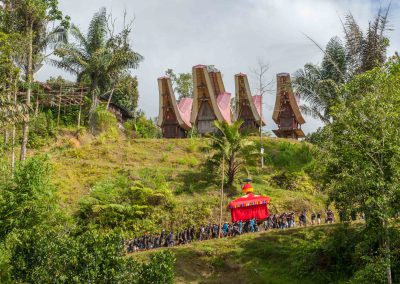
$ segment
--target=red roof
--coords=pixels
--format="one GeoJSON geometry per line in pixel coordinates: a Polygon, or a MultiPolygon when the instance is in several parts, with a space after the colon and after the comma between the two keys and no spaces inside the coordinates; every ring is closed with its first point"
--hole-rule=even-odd
{"type": "MultiPolygon", "coordinates": [[[[261,116],[261,101],[262,99],[260,95],[254,95],[252,98],[258,114],[261,116]]],[[[264,124],[266,124],[266,122],[264,118],[264,116],[262,116],[263,125],[264,124]]]]}
{"type": "Polygon", "coordinates": [[[222,93],[217,96],[217,104],[221,112],[221,114],[223,118],[226,122],[230,124],[231,122],[231,110],[230,106],[231,94],[229,93],[222,93]]]}
{"type": "Polygon", "coordinates": [[[234,209],[232,208],[237,208],[244,207],[261,205],[265,204],[266,205],[270,202],[270,198],[266,196],[258,195],[254,195],[251,193],[248,194],[233,201],[229,203],[229,208],[234,209]]]}
{"type": "Polygon", "coordinates": [[[183,121],[186,124],[190,127],[192,127],[191,123],[190,122],[191,112],[192,108],[193,100],[192,98],[183,98],[179,101],[178,106],[178,110],[183,121]]]}

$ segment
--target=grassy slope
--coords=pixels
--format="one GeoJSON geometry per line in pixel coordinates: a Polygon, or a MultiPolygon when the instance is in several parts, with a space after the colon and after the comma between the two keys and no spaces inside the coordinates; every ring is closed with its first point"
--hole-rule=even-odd
{"type": "MultiPolygon", "coordinates": [[[[210,182],[209,176],[203,171],[202,164],[205,159],[205,155],[201,150],[207,143],[206,139],[183,139],[178,140],[154,139],[140,139],[132,140],[116,132],[108,135],[104,135],[94,138],[89,135],[72,135],[69,131],[59,136],[54,144],[46,149],[46,153],[50,156],[50,160],[54,167],[54,182],[58,189],[63,206],[71,213],[75,210],[79,199],[90,192],[91,187],[100,181],[114,177],[119,174],[124,174],[135,180],[140,180],[150,187],[154,187],[153,181],[165,180],[170,188],[176,193],[178,201],[184,203],[191,202],[196,203],[209,202],[217,204],[218,200],[219,182],[210,182]]],[[[324,206],[324,196],[307,192],[295,191],[280,189],[273,186],[268,182],[269,176],[277,170],[272,167],[268,167],[262,172],[256,169],[251,169],[250,173],[254,180],[253,184],[256,192],[269,195],[272,200],[272,209],[277,211],[310,209],[321,210],[324,206]]],[[[272,144],[287,143],[279,140],[266,138],[267,147],[272,144]]],[[[305,183],[309,182],[309,178],[305,176],[305,183]]],[[[228,211],[225,218],[229,218],[228,211]]]]}
{"type": "MultiPolygon", "coordinates": [[[[176,256],[175,270],[177,283],[266,283],[270,284],[325,283],[321,275],[316,272],[311,276],[299,274],[301,267],[303,246],[310,246],[315,238],[323,238],[335,225],[325,225],[325,226],[280,230],[243,235],[235,238],[197,242],[172,249],[176,256]]],[[[145,261],[154,251],[135,253],[131,256],[141,261],[145,261]]]]}
{"type": "MultiPolygon", "coordinates": [[[[119,174],[124,174],[135,180],[140,180],[150,187],[154,187],[153,181],[161,180],[166,181],[168,185],[176,194],[177,200],[182,203],[191,202],[199,203],[204,202],[218,203],[218,193],[219,181],[210,182],[209,176],[203,171],[202,164],[205,159],[205,154],[200,150],[207,145],[207,139],[186,139],[182,140],[150,139],[129,139],[117,132],[106,135],[101,135],[95,138],[88,135],[78,135],[65,131],[53,144],[45,149],[35,150],[36,153],[45,151],[49,156],[54,168],[54,182],[58,189],[63,207],[70,212],[75,211],[79,199],[90,192],[90,190],[97,182],[114,177],[119,174]]],[[[277,211],[310,209],[321,210],[324,206],[324,196],[307,192],[285,190],[273,187],[268,181],[269,177],[276,169],[268,167],[262,172],[252,168],[250,173],[254,179],[253,184],[257,192],[269,195],[272,199],[272,209],[277,211]]],[[[267,146],[272,143],[281,143],[278,139],[266,139],[267,146]]]]}

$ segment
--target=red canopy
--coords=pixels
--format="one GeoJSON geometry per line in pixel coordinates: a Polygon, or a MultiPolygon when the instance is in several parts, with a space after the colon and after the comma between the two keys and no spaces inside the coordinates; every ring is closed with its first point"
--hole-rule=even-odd
{"type": "Polygon", "coordinates": [[[231,211],[232,218],[232,222],[241,221],[246,221],[255,218],[258,220],[264,220],[269,216],[268,205],[270,201],[270,198],[266,196],[256,195],[249,193],[244,196],[237,199],[233,201],[228,205],[231,211]]]}

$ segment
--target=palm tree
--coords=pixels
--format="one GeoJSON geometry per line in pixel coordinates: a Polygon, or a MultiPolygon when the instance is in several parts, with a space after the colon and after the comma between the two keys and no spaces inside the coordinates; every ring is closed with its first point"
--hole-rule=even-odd
{"type": "MultiPolygon", "coordinates": [[[[89,116],[96,110],[99,93],[107,91],[110,87],[110,83],[111,79],[125,73],[129,69],[136,68],[143,57],[134,51],[129,43],[129,36],[131,32],[131,25],[125,25],[121,33],[114,35],[108,25],[108,17],[106,9],[104,7],[94,15],[90,23],[87,35],[84,35],[78,27],[74,25],[71,26],[70,33],[75,42],[62,44],[56,49],[55,53],[60,59],[59,61],[53,60],[53,64],[77,76],[77,80],[81,82],[86,80],[90,82],[90,92],[92,96],[92,105],[89,116]]],[[[111,84],[113,89],[116,84],[115,80],[111,84]]]]}
{"type": "Polygon", "coordinates": [[[27,117],[28,109],[26,105],[15,102],[7,97],[3,96],[0,96],[0,128],[4,127],[8,125],[15,124],[21,122],[26,121],[27,117]]]}
{"type": "MultiPolygon", "coordinates": [[[[65,31],[69,21],[69,17],[63,17],[61,12],[58,8],[58,1],[37,0],[33,1],[15,0],[0,0],[2,16],[2,20],[0,26],[1,31],[11,34],[21,34],[19,45],[23,46],[17,57],[15,55],[15,60],[25,72],[25,80],[27,84],[26,99],[26,104],[30,107],[31,101],[32,85],[34,81],[34,75],[41,67],[43,62],[46,57],[45,53],[47,48],[54,47],[59,41],[64,39],[65,31]]],[[[20,161],[26,160],[26,154],[29,132],[29,112],[27,118],[23,125],[20,161]]],[[[36,100],[37,105],[39,100],[36,100]]]]}
{"type": "Polygon", "coordinates": [[[350,80],[356,75],[383,65],[386,60],[386,50],[389,45],[389,41],[385,34],[388,29],[388,15],[390,8],[389,6],[384,12],[380,10],[372,22],[371,21],[365,35],[351,13],[348,14],[344,23],[342,24],[345,36],[345,44],[337,37],[333,37],[328,43],[325,49],[323,61],[320,66],[309,63],[295,73],[294,85],[297,92],[307,104],[302,106],[301,109],[305,114],[321,120],[325,124],[331,123],[331,108],[338,102],[343,84],[350,80]]]}
{"type": "Polygon", "coordinates": [[[386,60],[386,52],[389,45],[389,40],[384,34],[389,30],[388,23],[388,17],[390,9],[390,6],[384,11],[380,9],[377,15],[369,24],[367,31],[364,33],[352,14],[350,13],[346,15],[345,22],[342,24],[346,41],[346,56],[349,72],[349,77],[353,76],[383,65],[386,60]]]}
{"type": "Polygon", "coordinates": [[[211,137],[209,148],[211,155],[208,160],[208,164],[212,167],[215,167],[219,165],[224,161],[225,165],[225,175],[227,176],[227,180],[226,184],[227,188],[231,188],[238,173],[251,157],[255,150],[253,143],[249,141],[241,134],[240,129],[243,122],[241,121],[237,121],[231,125],[225,122],[221,122],[215,121],[214,125],[219,131],[211,137]]]}
{"type": "Polygon", "coordinates": [[[328,43],[324,52],[324,57],[321,66],[319,66],[312,64],[306,64],[303,69],[298,70],[295,74],[294,86],[295,86],[297,92],[307,104],[301,106],[302,112],[320,120],[326,124],[330,123],[331,117],[330,113],[332,107],[337,101],[339,95],[340,87],[345,81],[346,71],[346,58],[345,49],[339,38],[334,37],[328,43]]]}

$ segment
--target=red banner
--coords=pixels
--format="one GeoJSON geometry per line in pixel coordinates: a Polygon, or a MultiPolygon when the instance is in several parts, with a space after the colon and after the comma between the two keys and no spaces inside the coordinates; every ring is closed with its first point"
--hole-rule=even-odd
{"type": "Polygon", "coordinates": [[[233,201],[229,205],[231,212],[232,218],[232,222],[241,221],[246,221],[254,218],[258,220],[264,220],[269,216],[268,205],[270,198],[265,196],[255,195],[250,193],[242,197],[233,201]]]}

